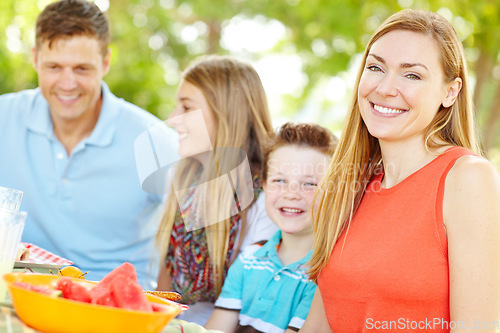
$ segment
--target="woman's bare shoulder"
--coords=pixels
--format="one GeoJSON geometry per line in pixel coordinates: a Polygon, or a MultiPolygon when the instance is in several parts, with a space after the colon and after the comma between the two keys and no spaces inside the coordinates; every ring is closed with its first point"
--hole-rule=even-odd
{"type": "Polygon", "coordinates": [[[468,155],[459,158],[451,169],[446,179],[444,196],[445,212],[449,216],[454,216],[453,220],[466,220],[466,216],[473,216],[494,215],[498,214],[500,198],[500,177],[493,164],[483,157],[468,155]]]}
{"type": "Polygon", "coordinates": [[[492,163],[483,157],[472,155],[467,155],[459,158],[449,172],[447,179],[447,185],[454,185],[460,188],[467,187],[473,188],[484,185],[494,185],[494,183],[499,181],[499,175],[492,163]]]}

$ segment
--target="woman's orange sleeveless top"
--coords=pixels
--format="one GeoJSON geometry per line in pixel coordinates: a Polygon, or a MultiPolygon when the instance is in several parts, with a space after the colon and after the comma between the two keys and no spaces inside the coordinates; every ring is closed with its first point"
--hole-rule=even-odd
{"type": "Polygon", "coordinates": [[[318,283],[330,327],[335,333],[416,331],[423,332],[449,332],[449,275],[447,241],[443,218],[443,197],[445,180],[449,171],[459,157],[473,153],[461,147],[453,147],[392,188],[384,189],[380,186],[383,175],[375,176],[368,187],[349,227],[342,234],[335,246],[329,262],[319,276],[318,283]]]}

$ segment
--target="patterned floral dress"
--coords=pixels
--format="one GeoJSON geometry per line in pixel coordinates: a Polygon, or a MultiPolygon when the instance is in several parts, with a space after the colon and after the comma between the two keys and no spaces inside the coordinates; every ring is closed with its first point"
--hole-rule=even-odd
{"type": "MultiPolygon", "coordinates": [[[[168,251],[165,262],[166,266],[172,277],[172,289],[182,295],[180,302],[186,304],[192,304],[201,301],[215,302],[216,298],[213,282],[213,275],[212,266],[209,254],[205,228],[188,231],[184,223],[184,218],[189,214],[189,210],[193,208],[194,186],[191,186],[193,190],[187,193],[186,205],[182,209],[178,208],[170,237],[170,242],[168,251]]],[[[237,236],[241,221],[241,214],[236,214],[230,218],[231,223],[229,241],[229,250],[226,256],[226,261],[224,269],[224,279],[225,277],[232,257],[237,236]]],[[[256,175],[253,179],[254,197],[254,201],[262,191],[262,179],[256,175]]]]}

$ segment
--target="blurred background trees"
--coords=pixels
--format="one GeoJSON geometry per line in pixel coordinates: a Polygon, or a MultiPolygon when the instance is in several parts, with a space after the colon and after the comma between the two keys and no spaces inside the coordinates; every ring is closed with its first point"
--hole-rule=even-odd
{"type": "MultiPolygon", "coordinates": [[[[175,105],[175,95],[181,72],[195,57],[207,53],[230,54],[252,63],[257,69],[267,90],[275,126],[286,120],[318,122],[338,132],[344,118],[361,53],[370,35],[388,15],[404,8],[422,8],[438,12],[452,22],[463,41],[473,82],[475,103],[482,137],[488,157],[500,166],[500,37],[500,0],[401,0],[397,1],[353,0],[95,0],[102,10],[106,10],[112,25],[112,69],[105,79],[115,94],[165,119],[175,105]]],[[[38,12],[52,0],[1,0],[0,5],[0,28],[2,32],[0,47],[0,94],[37,86],[37,80],[31,64],[31,48],[34,38],[34,25],[38,12]]]]}

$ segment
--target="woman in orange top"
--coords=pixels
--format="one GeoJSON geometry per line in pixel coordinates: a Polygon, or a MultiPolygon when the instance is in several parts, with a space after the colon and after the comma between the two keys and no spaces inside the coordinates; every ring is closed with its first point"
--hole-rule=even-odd
{"type": "Polygon", "coordinates": [[[451,24],[442,17],[432,12],[406,9],[389,17],[373,35],[366,49],[357,80],[356,89],[340,142],[323,183],[319,196],[320,206],[314,220],[315,241],[310,273],[319,286],[308,317],[300,332],[400,332],[404,331],[447,332],[493,332],[500,327],[500,252],[497,245],[500,238],[500,178],[492,165],[481,156],[475,132],[474,112],[471,103],[465,58],[462,44],[451,24]]]}

